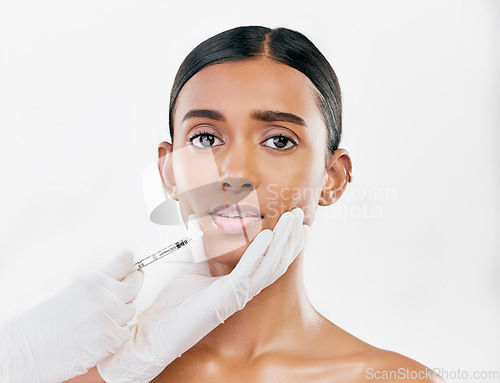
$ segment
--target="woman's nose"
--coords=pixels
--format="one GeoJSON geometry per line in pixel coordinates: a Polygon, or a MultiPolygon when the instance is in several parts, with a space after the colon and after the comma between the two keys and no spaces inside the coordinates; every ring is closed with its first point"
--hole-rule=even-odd
{"type": "Polygon", "coordinates": [[[233,144],[225,153],[219,168],[220,174],[219,182],[222,189],[226,191],[232,190],[234,192],[238,192],[243,191],[250,192],[258,187],[258,178],[256,172],[257,165],[255,155],[257,153],[252,153],[251,145],[241,145],[233,144]]]}
{"type": "Polygon", "coordinates": [[[223,190],[227,191],[231,188],[234,192],[238,193],[242,191],[250,192],[255,189],[255,183],[249,179],[241,178],[233,178],[235,177],[229,178],[221,177],[219,181],[223,190]]]}

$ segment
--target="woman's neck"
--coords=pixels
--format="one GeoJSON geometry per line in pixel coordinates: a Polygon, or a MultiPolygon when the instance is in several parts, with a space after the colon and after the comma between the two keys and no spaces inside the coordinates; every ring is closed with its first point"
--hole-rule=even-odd
{"type": "Polygon", "coordinates": [[[286,273],[256,296],[241,310],[235,313],[201,340],[198,346],[209,349],[213,353],[222,358],[235,359],[249,359],[272,350],[289,348],[291,343],[305,333],[306,328],[317,322],[320,316],[310,303],[304,288],[303,277],[303,252],[301,252],[294,262],[289,267],[286,273]]]}

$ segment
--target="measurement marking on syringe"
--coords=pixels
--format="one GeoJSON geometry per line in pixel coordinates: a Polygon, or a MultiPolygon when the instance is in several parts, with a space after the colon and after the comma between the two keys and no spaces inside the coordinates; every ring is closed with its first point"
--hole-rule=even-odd
{"type": "Polygon", "coordinates": [[[184,247],[190,243],[193,239],[203,235],[208,229],[206,229],[192,237],[185,237],[163,249],[149,256],[134,264],[137,270],[139,270],[152,263],[184,247]]]}

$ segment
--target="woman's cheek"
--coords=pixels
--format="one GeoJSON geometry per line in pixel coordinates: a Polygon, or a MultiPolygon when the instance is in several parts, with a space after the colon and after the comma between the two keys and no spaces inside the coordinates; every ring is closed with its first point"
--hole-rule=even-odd
{"type": "Polygon", "coordinates": [[[321,190],[316,188],[291,186],[279,187],[276,185],[269,185],[268,190],[267,199],[265,205],[265,211],[267,212],[267,216],[272,219],[275,224],[284,212],[289,211],[296,207],[301,208],[304,212],[304,223],[308,224],[312,224],[314,217],[321,190]]]}
{"type": "Polygon", "coordinates": [[[219,171],[213,155],[210,151],[193,152],[193,149],[188,146],[178,148],[173,153],[173,169],[176,182],[180,193],[186,192],[190,192],[194,190],[203,190],[204,193],[208,190],[213,190],[212,186],[218,184],[219,176],[219,171]]]}

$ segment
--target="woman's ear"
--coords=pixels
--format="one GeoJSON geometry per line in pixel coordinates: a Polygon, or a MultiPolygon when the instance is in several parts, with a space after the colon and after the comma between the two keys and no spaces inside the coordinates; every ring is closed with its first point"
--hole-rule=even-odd
{"type": "Polygon", "coordinates": [[[159,144],[158,149],[158,167],[164,188],[169,195],[171,197],[175,200],[178,201],[177,189],[175,179],[173,172],[172,155],[172,144],[164,141],[159,144]]]}
{"type": "Polygon", "coordinates": [[[326,166],[325,182],[321,193],[318,205],[323,206],[329,206],[338,200],[343,194],[348,182],[351,180],[352,168],[351,160],[348,152],[344,149],[337,149],[330,157],[326,166]]]}

